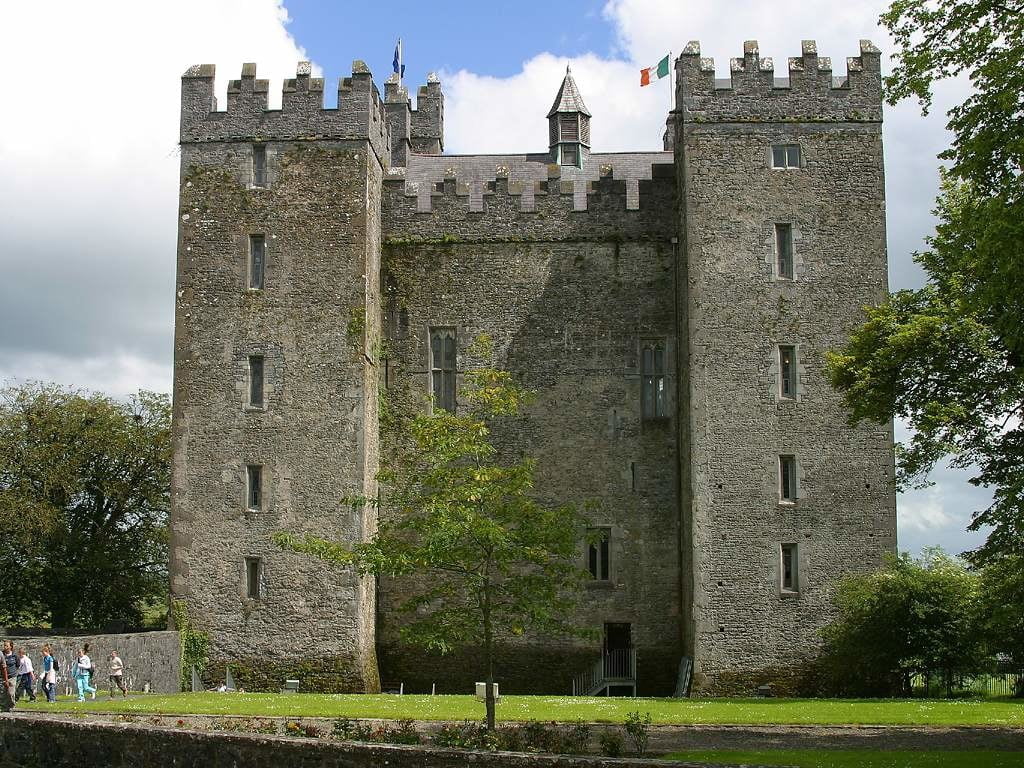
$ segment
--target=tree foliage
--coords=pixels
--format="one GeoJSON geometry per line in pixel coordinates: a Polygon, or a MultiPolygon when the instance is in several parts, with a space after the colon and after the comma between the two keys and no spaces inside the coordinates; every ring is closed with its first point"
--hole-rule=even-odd
{"type": "Polygon", "coordinates": [[[147,603],[161,602],[166,592],[167,536],[170,459],[170,408],[167,396],[143,392],[123,403],[97,394],[87,395],[50,385],[28,385],[0,389],[0,526],[4,532],[0,539],[0,624],[46,624],[59,628],[94,628],[116,623],[139,627],[147,603]]]}
{"type": "Polygon", "coordinates": [[[982,630],[992,651],[1003,661],[1007,667],[1018,675],[1016,695],[1024,696],[1024,553],[1018,555],[1001,558],[981,570],[981,602],[982,630]]]}
{"type": "Polygon", "coordinates": [[[915,95],[927,110],[935,81],[967,73],[975,89],[972,95],[949,113],[954,142],[942,156],[949,164],[935,212],[939,222],[925,252],[914,255],[927,274],[927,284],[917,291],[899,291],[868,312],[868,319],[845,348],[829,356],[829,376],[850,409],[852,421],[904,419],[914,431],[910,444],[898,451],[901,484],[921,485],[939,460],[951,455],[953,466],[978,468],[971,482],[994,490],[993,504],[976,513],[971,528],[992,527],[988,540],[972,557],[980,563],[1024,550],[1024,366],[1024,198],[1021,174],[1024,139],[1024,5],[1021,0],[896,0],[882,19],[900,47],[893,73],[885,79],[890,103],[915,95]]]}
{"type": "Polygon", "coordinates": [[[911,694],[911,680],[916,676],[942,680],[948,692],[965,676],[984,671],[988,662],[980,611],[980,582],[977,574],[967,569],[964,563],[937,550],[929,550],[918,561],[905,555],[891,558],[886,567],[874,573],[850,577],[841,583],[835,596],[839,617],[824,629],[826,665],[832,679],[832,691],[844,695],[876,695],[911,694]]]}
{"type": "MultiPolygon", "coordinates": [[[[574,506],[549,506],[537,501],[533,481],[535,462],[527,457],[512,462],[498,453],[491,430],[500,421],[515,417],[530,397],[513,379],[509,372],[483,366],[465,372],[468,388],[461,394],[458,414],[438,408],[401,420],[395,431],[395,458],[379,475],[383,493],[379,526],[369,541],[353,544],[285,533],[276,534],[275,540],[284,547],[357,568],[361,573],[411,578],[404,582],[414,591],[403,607],[410,619],[401,631],[404,640],[443,653],[463,645],[482,649],[488,726],[494,728],[493,669],[499,641],[529,632],[560,633],[577,631],[567,623],[582,574],[578,561],[584,521],[574,506]]],[[[483,338],[471,353],[482,359],[490,358],[489,342],[483,338]]],[[[376,505],[376,500],[359,498],[349,502],[376,505]]]]}

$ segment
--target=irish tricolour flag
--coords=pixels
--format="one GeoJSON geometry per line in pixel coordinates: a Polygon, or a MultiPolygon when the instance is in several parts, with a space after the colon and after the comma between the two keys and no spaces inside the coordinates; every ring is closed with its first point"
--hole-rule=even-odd
{"type": "Polygon", "coordinates": [[[655,77],[659,79],[666,77],[669,73],[669,65],[670,56],[667,55],[653,67],[646,68],[641,70],[640,82],[641,86],[649,85],[655,77]]]}

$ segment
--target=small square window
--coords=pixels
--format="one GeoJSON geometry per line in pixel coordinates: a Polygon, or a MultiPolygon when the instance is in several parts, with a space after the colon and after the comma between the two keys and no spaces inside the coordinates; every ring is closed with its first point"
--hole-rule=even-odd
{"type": "Polygon", "coordinates": [[[561,165],[566,166],[578,166],[578,147],[575,145],[562,145],[561,152],[561,165]]]}
{"type": "Polygon", "coordinates": [[[776,273],[779,278],[790,280],[794,279],[793,236],[792,225],[788,223],[776,223],[775,228],[776,273]]]}
{"type": "Polygon", "coordinates": [[[780,500],[784,502],[795,502],[797,498],[797,482],[796,463],[795,456],[791,455],[779,455],[779,476],[780,500]]]}
{"type": "Polygon", "coordinates": [[[796,169],[800,168],[801,160],[800,146],[796,144],[781,144],[772,146],[772,167],[778,169],[796,169]]]}
{"type": "Polygon", "coordinates": [[[262,559],[257,557],[245,557],[245,590],[247,598],[256,600],[262,598],[262,559]]]}
{"type": "Polygon", "coordinates": [[[249,357],[249,405],[253,407],[263,407],[264,403],[264,357],[261,355],[253,355],[249,357]]]}
{"type": "Polygon", "coordinates": [[[785,544],[781,544],[781,561],[780,565],[781,583],[781,590],[785,592],[799,592],[799,569],[798,548],[797,544],[793,543],[785,544]]]}
{"type": "Polygon", "coordinates": [[[259,465],[248,465],[246,474],[247,476],[247,506],[249,510],[258,511],[262,508],[262,467],[259,465]]]}
{"type": "Polygon", "coordinates": [[[250,235],[249,282],[249,288],[252,290],[262,290],[264,286],[265,256],[265,237],[261,234],[250,235]]]}
{"type": "Polygon", "coordinates": [[[780,387],[779,396],[784,399],[795,399],[797,394],[797,375],[796,348],[792,346],[778,346],[780,376],[780,387]]]}
{"type": "Polygon", "coordinates": [[[610,548],[611,528],[604,527],[588,529],[588,569],[592,578],[597,581],[608,581],[610,577],[610,548]]]}
{"type": "Polygon", "coordinates": [[[257,144],[253,146],[252,155],[252,162],[253,186],[260,187],[267,187],[266,146],[261,144],[257,144]]]}

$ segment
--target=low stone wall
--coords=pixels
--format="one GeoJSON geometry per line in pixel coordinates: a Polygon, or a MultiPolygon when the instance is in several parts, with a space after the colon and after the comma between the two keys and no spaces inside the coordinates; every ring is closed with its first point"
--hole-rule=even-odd
{"type": "Polygon", "coordinates": [[[41,671],[41,646],[48,642],[53,648],[53,654],[59,663],[58,682],[58,693],[70,693],[74,683],[71,677],[72,666],[77,657],[77,650],[86,643],[90,643],[90,656],[96,667],[95,681],[101,689],[107,686],[109,673],[108,660],[111,650],[117,650],[125,664],[125,681],[130,690],[148,690],[154,693],[175,693],[180,691],[180,641],[178,632],[169,631],[117,634],[64,635],[60,636],[7,634],[0,627],[0,637],[11,640],[17,648],[24,647],[37,671],[41,671]]]}
{"type": "Polygon", "coordinates": [[[282,737],[213,733],[131,725],[118,725],[5,715],[0,716],[0,768],[80,768],[87,765],[108,768],[173,765],[177,768],[277,768],[281,766],[367,768],[465,768],[468,764],[477,768],[596,768],[600,766],[621,766],[625,768],[698,768],[707,764],[650,760],[466,751],[415,746],[385,745],[332,742],[282,737]]]}

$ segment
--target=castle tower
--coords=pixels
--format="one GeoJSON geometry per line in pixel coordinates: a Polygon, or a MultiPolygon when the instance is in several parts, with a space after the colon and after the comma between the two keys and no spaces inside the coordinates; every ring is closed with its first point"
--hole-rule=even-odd
{"type": "Polygon", "coordinates": [[[771,58],[760,58],[757,41],[746,41],[743,57],[730,60],[730,79],[716,81],[714,63],[691,41],[676,62],[675,157],[679,195],[680,277],[679,281],[680,337],[687,349],[680,359],[682,517],[688,560],[681,579],[692,608],[685,644],[695,659],[695,685],[709,693],[742,693],[769,682],[779,691],[798,683],[803,664],[820,648],[819,630],[833,615],[832,593],[841,577],[876,569],[896,546],[892,426],[846,425],[847,412],[825,376],[825,354],[842,346],[864,317],[862,308],[884,298],[887,288],[881,85],[878,48],[862,40],[858,57],[847,59],[845,76],[833,73],[830,59],[818,56],[814,41],[804,41],[801,56],[788,59],[788,77],[777,77],[771,58]]]}
{"type": "Polygon", "coordinates": [[[376,351],[380,336],[379,264],[381,232],[381,186],[390,151],[384,106],[364,63],[356,61],[351,76],[340,80],[337,109],[323,109],[323,79],[310,77],[310,64],[300,63],[296,77],[285,81],[281,110],[267,110],[267,81],[255,79],[255,65],[244,65],[241,79],[229,82],[227,111],[216,111],[213,66],[193,66],[182,78],[180,202],[174,358],[171,595],[184,607],[193,626],[210,634],[208,681],[222,680],[227,661],[238,684],[249,690],[277,690],[286,678],[300,676],[306,690],[373,691],[379,687],[375,653],[375,586],[373,580],[278,548],[271,539],[276,531],[306,532],[344,542],[361,542],[376,523],[373,511],[343,504],[344,496],[375,496],[378,464],[376,351]]]}
{"type": "Polygon", "coordinates": [[[570,68],[567,64],[565,76],[547,117],[549,124],[549,142],[552,162],[565,166],[584,167],[584,154],[590,152],[590,124],[591,114],[584,103],[571,73],[570,68]]]}

